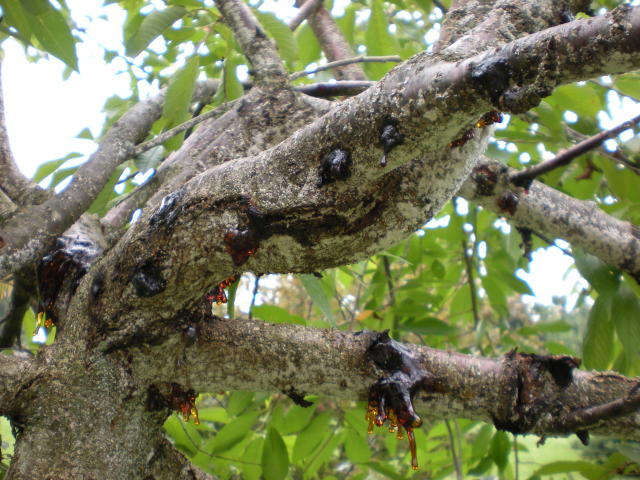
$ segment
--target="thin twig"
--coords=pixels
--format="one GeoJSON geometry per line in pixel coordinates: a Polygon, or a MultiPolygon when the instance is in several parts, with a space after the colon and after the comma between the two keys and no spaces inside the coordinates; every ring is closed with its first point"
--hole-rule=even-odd
{"type": "Polygon", "coordinates": [[[295,90],[308,95],[322,98],[338,96],[355,96],[371,87],[376,82],[370,81],[363,81],[343,80],[345,81],[327,82],[320,82],[312,84],[296,86],[295,90]]]}
{"type": "Polygon", "coordinates": [[[290,20],[289,24],[289,28],[294,32],[300,25],[306,19],[318,9],[322,4],[324,0],[308,0],[299,8],[298,12],[294,18],[290,20]]]}
{"type": "Polygon", "coordinates": [[[623,131],[635,127],[640,121],[640,115],[639,115],[611,129],[599,133],[560,153],[554,158],[516,173],[511,178],[512,184],[520,187],[529,188],[533,179],[557,168],[566,165],[579,156],[599,146],[606,140],[615,136],[623,131]]]}
{"type": "Polygon", "coordinates": [[[447,13],[447,9],[444,5],[440,0],[433,0],[433,4],[441,10],[443,14],[445,14],[447,13]]]}
{"type": "Polygon", "coordinates": [[[452,430],[450,425],[449,420],[444,420],[445,425],[447,430],[451,449],[454,465],[456,472],[456,476],[457,480],[461,480],[463,479],[461,466],[460,461],[456,448],[452,430]]]}
{"type": "Polygon", "coordinates": [[[319,66],[312,70],[305,70],[294,73],[290,75],[290,80],[294,80],[298,78],[338,67],[359,63],[384,63],[393,62],[397,63],[403,61],[398,55],[380,56],[368,56],[362,55],[356,57],[348,58],[335,61],[319,66]]]}
{"type": "Polygon", "coordinates": [[[256,274],[255,276],[254,289],[253,287],[252,299],[249,307],[248,318],[252,320],[252,310],[255,305],[257,295],[259,291],[259,283],[261,275],[256,274]]]}
{"type": "Polygon", "coordinates": [[[474,320],[474,331],[479,324],[480,319],[479,314],[477,298],[477,293],[475,287],[475,281],[473,263],[473,258],[472,260],[473,252],[470,256],[468,252],[468,247],[467,240],[462,240],[462,245],[463,255],[465,263],[467,275],[468,282],[470,290],[470,296],[472,309],[474,320]]]}
{"type": "Polygon", "coordinates": [[[172,137],[210,118],[216,117],[226,112],[235,104],[237,100],[232,100],[234,101],[227,102],[214,109],[192,118],[181,124],[166,131],[147,141],[137,145],[134,150],[133,155],[135,158],[148,150],[165,142],[172,137]]]}
{"type": "Polygon", "coordinates": [[[393,306],[395,303],[395,296],[394,289],[393,280],[390,268],[390,263],[387,257],[383,255],[382,261],[383,259],[383,263],[386,279],[387,277],[387,282],[389,294],[389,306],[393,306]]]}

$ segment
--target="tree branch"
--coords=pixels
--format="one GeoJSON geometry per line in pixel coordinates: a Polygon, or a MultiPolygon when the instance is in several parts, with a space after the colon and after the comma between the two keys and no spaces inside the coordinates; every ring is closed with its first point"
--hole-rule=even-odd
{"type": "MultiPolygon", "coordinates": [[[[297,325],[268,323],[238,318],[225,320],[214,317],[196,322],[197,339],[191,344],[181,335],[172,334],[171,340],[139,350],[131,366],[136,377],[151,384],[166,382],[176,378],[175,362],[184,362],[179,382],[198,391],[214,391],[222,389],[272,392],[287,391],[293,388],[302,395],[313,394],[328,396],[335,400],[365,400],[380,374],[366,352],[379,334],[372,332],[352,332],[316,329],[297,325]]],[[[416,409],[430,419],[461,418],[484,421],[516,433],[532,433],[545,436],[565,435],[574,431],[569,422],[593,406],[620,401],[637,381],[619,375],[575,370],[576,360],[568,357],[531,355],[512,352],[497,360],[404,344],[430,379],[415,394],[416,409]]],[[[595,433],[640,440],[640,420],[633,415],[619,415],[595,426],[587,425],[595,433]]],[[[182,317],[182,322],[197,321],[182,317]]]]}
{"type": "MultiPolygon", "coordinates": [[[[138,322],[138,309],[165,317],[188,306],[214,283],[247,270],[258,272],[308,272],[352,262],[399,242],[427,220],[458,190],[488,138],[489,131],[480,130],[477,138],[452,149],[449,143],[490,108],[490,99],[478,94],[478,79],[468,73],[481,64],[493,64],[490,56],[483,54],[461,62],[444,63],[424,54],[397,68],[369,90],[334,107],[329,113],[298,131],[273,148],[252,156],[225,162],[192,179],[171,197],[170,207],[158,207],[129,229],[122,241],[107,254],[113,277],[109,292],[113,301],[104,301],[101,314],[114,321],[113,330],[138,322]],[[379,128],[387,118],[394,118],[405,139],[389,153],[387,168],[379,168],[382,147],[371,142],[379,136],[379,128]],[[351,154],[350,176],[325,179],[323,160],[331,148],[351,154]],[[131,278],[122,272],[148,271],[151,264],[162,288],[153,294],[153,301],[131,285],[131,278]],[[217,215],[202,215],[213,210],[217,215]]],[[[588,28],[580,28],[581,20],[538,33],[537,51],[528,36],[493,52],[500,59],[519,66],[519,76],[534,78],[551,39],[571,38],[586,32],[581,48],[596,64],[601,60],[603,70],[617,69],[626,55],[640,66],[640,53],[631,54],[628,33],[606,15],[589,21],[588,28]],[[607,41],[602,34],[595,39],[590,35],[595,27],[611,30],[610,35],[622,37],[619,54],[601,51],[598,59],[592,46],[607,41]]],[[[577,64],[557,75],[556,83],[577,76],[577,64]]],[[[584,75],[594,75],[594,70],[583,61],[584,75]]],[[[607,235],[601,246],[608,251],[611,238],[607,235]]],[[[534,231],[549,232],[537,224],[529,226],[534,231]]],[[[640,13],[638,9],[627,12],[632,16],[640,13]]],[[[560,68],[564,57],[556,58],[560,68]]],[[[534,198],[535,190],[526,198],[534,198]]],[[[607,218],[606,223],[618,221],[607,218]]]]}
{"type": "Polygon", "coordinates": [[[16,352],[10,355],[0,355],[0,415],[5,415],[13,408],[15,408],[14,402],[18,392],[29,380],[30,372],[33,366],[33,359],[29,358],[26,354],[16,352]]]}
{"type": "MultiPolygon", "coordinates": [[[[354,57],[354,52],[344,37],[338,26],[328,11],[321,4],[307,19],[308,23],[318,40],[325,55],[330,62],[332,62],[354,57]]],[[[343,80],[362,81],[366,80],[366,76],[361,68],[355,64],[336,67],[335,72],[336,80],[343,80]]],[[[310,3],[313,0],[305,0],[310,3]]]]}
{"type": "Polygon", "coordinates": [[[294,18],[290,20],[289,24],[289,28],[293,31],[295,31],[303,21],[309,17],[309,15],[313,14],[318,7],[322,5],[322,0],[308,0],[302,4],[299,9],[298,12],[294,18]]]}
{"type": "Polygon", "coordinates": [[[290,76],[290,80],[294,80],[308,75],[338,67],[358,63],[374,63],[401,62],[402,60],[399,56],[395,55],[383,56],[368,56],[362,55],[351,58],[347,58],[335,61],[322,65],[311,70],[305,70],[291,74],[290,76]]]}
{"type": "Polygon", "coordinates": [[[637,227],[627,222],[619,220],[605,213],[594,202],[578,200],[534,180],[527,192],[513,191],[509,185],[514,171],[497,162],[484,159],[474,170],[459,192],[464,198],[505,217],[514,224],[554,238],[563,238],[574,246],[578,247],[627,273],[640,281],[640,234],[637,227]]]}
{"type": "Polygon", "coordinates": [[[242,0],[218,0],[216,3],[222,14],[225,22],[233,32],[235,38],[252,65],[252,72],[258,84],[267,84],[271,83],[278,84],[286,82],[287,72],[276,49],[247,5],[242,0]]]}
{"type": "Polygon", "coordinates": [[[640,115],[639,115],[613,128],[601,132],[561,152],[554,158],[540,163],[536,165],[514,173],[511,179],[511,183],[516,186],[528,189],[534,179],[557,168],[569,164],[572,160],[585,153],[598,147],[606,140],[614,137],[625,130],[632,128],[640,122],[640,115]]]}

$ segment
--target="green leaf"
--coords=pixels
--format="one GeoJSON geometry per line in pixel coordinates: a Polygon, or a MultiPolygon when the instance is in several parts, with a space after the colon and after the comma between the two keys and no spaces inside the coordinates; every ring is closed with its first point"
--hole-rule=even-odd
{"type": "Polygon", "coordinates": [[[562,320],[547,322],[542,321],[535,324],[523,327],[518,330],[520,334],[525,335],[531,335],[541,333],[556,333],[567,332],[571,330],[571,326],[566,322],[562,320]]]}
{"type": "Polygon", "coordinates": [[[624,283],[622,283],[612,301],[612,317],[618,337],[623,345],[628,360],[634,359],[640,347],[640,308],[640,303],[634,292],[624,283]]]}
{"type": "Polygon", "coordinates": [[[67,161],[76,158],[82,157],[81,153],[73,152],[62,158],[45,162],[40,165],[34,174],[33,179],[37,184],[52,173],[67,161]]]}
{"type": "Polygon", "coordinates": [[[611,294],[617,289],[619,282],[619,277],[618,272],[613,270],[610,266],[595,256],[585,252],[581,249],[575,247],[574,254],[575,264],[581,274],[600,294],[611,294]]]}
{"type": "Polygon", "coordinates": [[[150,169],[157,167],[164,157],[164,148],[160,145],[159,145],[144,152],[133,160],[137,169],[141,172],[145,172],[150,169]]]}
{"type": "Polygon", "coordinates": [[[620,91],[624,94],[629,96],[637,100],[640,99],[640,74],[634,73],[627,73],[629,74],[620,75],[615,78],[614,83],[615,88],[620,91]]]}
{"type": "Polygon", "coordinates": [[[294,433],[299,431],[306,427],[313,416],[317,406],[317,403],[314,404],[308,407],[303,407],[296,405],[292,405],[283,420],[282,425],[278,430],[284,435],[294,433]]]}
{"type": "Polygon", "coordinates": [[[240,283],[239,278],[228,287],[227,292],[227,314],[231,318],[235,318],[235,304],[236,294],[240,283]]]}
{"type": "MultiPolygon", "coordinates": [[[[371,0],[371,14],[365,36],[367,51],[367,55],[374,56],[391,55],[397,53],[398,49],[395,45],[394,41],[388,30],[388,19],[383,9],[383,0],[371,0]]],[[[366,63],[365,68],[370,78],[376,80],[381,78],[395,64],[389,63],[366,63]]]]}
{"type": "Polygon", "coordinates": [[[298,48],[292,31],[284,22],[271,13],[267,13],[254,10],[256,16],[260,23],[271,37],[275,40],[277,48],[282,58],[291,66],[295,63],[298,58],[298,48]]]}
{"type": "MultiPolygon", "coordinates": [[[[177,71],[169,83],[163,108],[163,116],[166,122],[166,128],[169,129],[183,122],[188,118],[189,106],[191,102],[196,79],[198,75],[198,57],[194,55],[188,59],[184,67],[177,71]]],[[[167,140],[164,145],[170,151],[179,148],[184,138],[184,132],[181,133],[167,140]]]]}
{"type": "Polygon", "coordinates": [[[298,464],[305,460],[330,432],[329,428],[329,424],[331,420],[331,415],[326,412],[314,418],[311,422],[297,437],[293,451],[292,460],[294,463],[298,464]]]}
{"type": "Polygon", "coordinates": [[[83,139],[94,140],[94,138],[89,128],[84,128],[76,137],[76,138],[83,139]]]}
{"type": "Polygon", "coordinates": [[[594,475],[601,475],[606,473],[605,469],[591,462],[583,461],[558,461],[543,466],[537,470],[536,469],[535,475],[550,475],[554,474],[572,472],[576,471],[582,474],[594,475]]]}
{"type": "Polygon", "coordinates": [[[199,432],[192,424],[184,422],[175,414],[168,417],[164,424],[164,429],[177,446],[193,455],[197,452],[197,448],[201,442],[201,437],[199,432]]]}
{"type": "Polygon", "coordinates": [[[511,447],[511,441],[509,435],[505,432],[501,431],[497,431],[492,438],[490,449],[490,455],[494,462],[498,467],[500,471],[503,471],[507,465],[511,447]]]}
{"type": "Polygon", "coordinates": [[[312,275],[306,274],[299,275],[299,277],[305,289],[312,299],[315,305],[324,315],[332,325],[335,325],[335,321],[330,304],[330,300],[322,285],[322,284],[318,278],[312,275]]]}
{"type": "Polygon", "coordinates": [[[143,19],[138,29],[125,42],[126,56],[135,57],[148,47],[151,42],[160,35],[175,22],[187,13],[187,9],[181,6],[172,6],[162,10],[157,10],[152,12],[143,19]]]}
{"type": "Polygon", "coordinates": [[[299,59],[303,66],[305,66],[320,59],[321,47],[315,35],[307,23],[304,23],[296,32],[295,36],[298,44],[299,59]]]}
{"type": "Polygon", "coordinates": [[[11,0],[0,0],[4,15],[8,23],[19,31],[23,37],[30,40],[35,36],[41,49],[60,59],[70,68],[76,71],[78,70],[78,62],[75,47],[76,42],[72,34],[68,23],[61,11],[57,10],[46,0],[23,0],[19,1],[11,0]]]}
{"type": "Polygon", "coordinates": [[[473,441],[472,446],[472,454],[473,458],[479,458],[484,457],[488,450],[490,445],[490,441],[494,430],[491,425],[483,425],[479,430],[473,441]]]}
{"type": "Polygon", "coordinates": [[[260,305],[258,306],[254,306],[252,310],[252,316],[256,317],[268,322],[275,323],[288,323],[302,325],[306,325],[306,322],[304,318],[296,315],[292,315],[284,309],[280,307],[272,305],[260,305]]]}
{"type": "Polygon", "coordinates": [[[244,63],[244,56],[237,54],[233,54],[228,58],[224,60],[224,70],[223,79],[224,88],[223,92],[225,101],[229,101],[238,98],[244,94],[244,89],[242,85],[239,81],[236,74],[236,68],[240,65],[244,63]]]}
{"type": "Polygon", "coordinates": [[[586,368],[600,370],[604,370],[608,368],[612,358],[614,343],[614,336],[613,327],[611,319],[611,302],[603,296],[599,296],[592,307],[588,317],[587,330],[584,337],[583,344],[583,359],[586,368]]]}
{"type": "Polygon", "coordinates": [[[454,326],[450,325],[443,321],[435,317],[427,317],[422,319],[412,320],[402,323],[399,327],[400,330],[407,331],[423,335],[455,335],[459,330],[454,326]]]}
{"type": "Polygon", "coordinates": [[[252,403],[255,393],[247,391],[235,391],[230,395],[227,406],[227,410],[231,416],[235,416],[239,414],[245,410],[252,403]]]}
{"type": "MultiPolygon", "coordinates": [[[[245,480],[259,480],[262,474],[262,470],[261,465],[257,465],[252,462],[244,462],[239,464],[241,466],[245,480]]],[[[261,458],[264,439],[262,438],[256,438],[248,445],[243,456],[246,459],[256,459],[261,458]]]]}
{"type": "Polygon", "coordinates": [[[222,427],[217,433],[210,445],[210,453],[211,455],[228,450],[245,438],[258,417],[260,412],[256,411],[250,411],[222,427]]]}
{"type": "Polygon", "coordinates": [[[114,189],[117,182],[121,175],[124,168],[123,166],[119,166],[114,171],[107,183],[88,209],[88,213],[95,213],[101,216],[106,212],[107,206],[110,200],[116,196],[116,193],[114,189]]]}
{"type": "Polygon", "coordinates": [[[286,477],[289,469],[289,459],[286,447],[279,433],[274,428],[269,428],[264,443],[262,454],[262,469],[265,480],[281,480],[286,477]]]}
{"type": "Polygon", "coordinates": [[[346,435],[344,446],[346,455],[352,463],[361,463],[368,462],[372,456],[366,439],[361,435],[355,431],[350,429],[346,435]]]}

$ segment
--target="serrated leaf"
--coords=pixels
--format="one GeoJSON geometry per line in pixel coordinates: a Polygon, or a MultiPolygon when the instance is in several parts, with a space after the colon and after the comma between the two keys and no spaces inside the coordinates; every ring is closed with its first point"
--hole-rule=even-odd
{"type": "Polygon", "coordinates": [[[332,325],[335,325],[335,321],[331,307],[329,298],[318,278],[312,275],[304,274],[300,275],[300,279],[305,289],[312,299],[316,307],[322,312],[332,325]]]}
{"type": "Polygon", "coordinates": [[[271,13],[262,12],[254,10],[256,16],[260,23],[271,37],[275,40],[278,51],[283,59],[291,66],[298,60],[298,48],[292,31],[284,22],[271,13]]]}
{"type": "Polygon", "coordinates": [[[264,441],[261,464],[263,473],[265,480],[283,480],[287,475],[289,468],[289,459],[286,447],[279,433],[274,428],[269,428],[268,432],[264,441]]]}
{"type": "Polygon", "coordinates": [[[42,49],[53,55],[61,60],[70,68],[76,71],[78,70],[78,62],[75,47],[76,42],[65,18],[61,12],[53,7],[47,0],[22,0],[20,3],[24,6],[28,23],[32,34],[37,40],[42,49]]]}
{"type": "Polygon", "coordinates": [[[592,307],[588,319],[587,328],[583,342],[583,359],[586,368],[600,370],[604,370],[608,368],[612,358],[614,342],[614,333],[611,318],[611,302],[602,296],[599,296],[592,307]]]}
{"type": "Polygon", "coordinates": [[[125,50],[127,56],[135,57],[148,47],[151,42],[160,35],[175,22],[187,13],[187,9],[181,6],[172,6],[162,10],[157,10],[152,12],[144,18],[138,28],[129,39],[125,41],[125,50]]]}
{"type": "Polygon", "coordinates": [[[260,413],[256,411],[250,411],[230,422],[219,430],[210,445],[210,454],[213,455],[228,450],[237,444],[246,437],[260,413]]]}

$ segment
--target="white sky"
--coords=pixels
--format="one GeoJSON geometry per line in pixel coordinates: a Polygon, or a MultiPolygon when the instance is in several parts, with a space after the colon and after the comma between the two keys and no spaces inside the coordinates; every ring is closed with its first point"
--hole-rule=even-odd
{"type": "MultiPolygon", "coordinates": [[[[5,58],[2,75],[8,129],[12,148],[21,170],[31,177],[40,163],[62,157],[73,151],[88,155],[95,149],[94,142],[73,138],[88,126],[94,135],[99,133],[104,116],[101,111],[105,100],[112,95],[129,96],[129,75],[117,74],[126,66],[120,59],[109,65],[103,63],[100,45],[115,50],[122,47],[121,24],[125,16],[116,5],[102,7],[102,0],[67,0],[78,26],[86,30],[82,43],[77,44],[80,74],[73,72],[67,80],[63,80],[64,64],[55,58],[29,63],[25,58],[22,47],[11,40],[4,42],[5,58]],[[97,18],[98,13],[109,13],[110,22],[97,18]]],[[[520,272],[519,276],[529,283],[540,303],[550,304],[552,296],[568,294],[575,290],[576,281],[581,277],[574,270],[566,280],[558,272],[564,273],[573,262],[556,247],[534,253],[529,273],[520,272]]],[[[294,14],[293,1],[281,2],[272,8],[279,13],[294,14]]],[[[624,116],[630,116],[637,107],[626,104],[619,107],[624,116]]]]}

